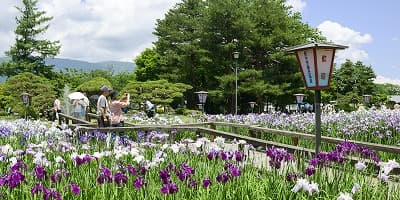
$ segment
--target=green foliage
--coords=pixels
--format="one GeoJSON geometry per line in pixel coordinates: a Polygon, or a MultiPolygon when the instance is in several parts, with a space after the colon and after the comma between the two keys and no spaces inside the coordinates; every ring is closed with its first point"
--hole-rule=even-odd
{"type": "Polygon", "coordinates": [[[192,88],[191,86],[181,83],[171,83],[165,80],[156,80],[158,81],[136,82],[132,82],[128,83],[126,87],[121,91],[130,93],[131,97],[131,101],[135,103],[144,103],[145,99],[149,99],[152,103],[164,105],[168,105],[172,103],[176,99],[182,98],[185,91],[192,88]]]}
{"type": "Polygon", "coordinates": [[[135,74],[137,78],[137,81],[158,80],[159,69],[160,70],[158,67],[159,63],[159,56],[157,52],[152,49],[146,48],[140,55],[136,57],[134,61],[135,61],[136,67],[135,74]]]}
{"type": "Polygon", "coordinates": [[[104,78],[100,77],[96,77],[92,79],[83,83],[76,88],[77,91],[81,91],[86,93],[88,97],[89,96],[94,95],[98,95],[101,93],[100,88],[104,85],[109,86],[107,87],[112,87],[112,86],[111,82],[104,78]]]}
{"type": "Polygon", "coordinates": [[[14,76],[10,78],[4,83],[3,94],[8,97],[7,104],[13,107],[13,111],[17,112],[21,115],[24,113],[25,109],[24,105],[22,104],[21,95],[24,91],[31,95],[30,99],[30,103],[27,107],[27,115],[36,118],[38,117],[39,113],[51,108],[54,98],[55,93],[53,87],[48,79],[38,76],[28,72],[25,72],[18,75],[14,76]]]}
{"type": "Polygon", "coordinates": [[[359,97],[365,94],[373,94],[374,89],[375,85],[374,85],[373,81],[376,77],[376,76],[371,66],[365,66],[362,62],[358,61],[359,62],[354,63],[347,59],[346,62],[342,64],[335,74],[334,78],[337,82],[338,88],[338,93],[343,95],[347,93],[352,92],[358,94],[359,97]]]}
{"type": "Polygon", "coordinates": [[[303,85],[299,71],[293,56],[288,56],[281,51],[284,47],[305,43],[308,39],[323,40],[316,30],[301,22],[300,15],[294,14],[284,5],[284,1],[272,1],[258,0],[250,2],[246,0],[231,1],[221,0],[208,1],[196,0],[184,0],[168,12],[163,20],[157,20],[157,26],[154,33],[158,38],[154,45],[159,57],[158,70],[154,76],[166,79],[173,82],[180,82],[194,86],[193,90],[188,90],[185,96],[190,108],[194,108],[198,98],[193,93],[200,90],[213,91],[206,106],[207,111],[221,112],[234,110],[234,99],[232,83],[234,72],[235,61],[232,57],[233,52],[237,51],[241,54],[236,64],[240,72],[253,69],[258,71],[257,79],[249,82],[239,80],[240,84],[252,85],[251,89],[242,86],[239,92],[239,105],[247,105],[249,98],[257,99],[261,104],[266,98],[273,99],[275,104],[285,104],[294,91],[298,91],[303,85]],[[223,108],[219,107],[222,103],[223,108]]]}
{"type": "Polygon", "coordinates": [[[21,14],[22,15],[16,18],[17,27],[15,31],[15,43],[5,54],[11,58],[11,60],[0,65],[0,74],[10,77],[23,72],[29,72],[42,75],[48,78],[52,78],[53,72],[52,73],[53,66],[45,64],[45,58],[54,56],[58,54],[60,48],[59,41],[52,42],[44,39],[37,39],[48,29],[49,25],[48,22],[53,18],[45,16],[46,11],[38,11],[37,4],[38,0],[23,0],[23,7],[16,7],[21,14]]]}

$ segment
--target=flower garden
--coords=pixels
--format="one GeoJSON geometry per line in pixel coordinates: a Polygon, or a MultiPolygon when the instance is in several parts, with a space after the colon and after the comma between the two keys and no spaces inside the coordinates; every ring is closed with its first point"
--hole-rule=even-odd
{"type": "MultiPolygon", "coordinates": [[[[69,129],[61,130],[55,127],[39,121],[14,120],[16,121],[0,121],[0,198],[7,199],[400,199],[398,179],[394,172],[399,166],[398,155],[382,155],[374,151],[347,141],[337,145],[325,146],[325,151],[315,156],[299,152],[292,154],[284,149],[272,147],[259,152],[244,141],[228,140],[221,137],[213,139],[202,137],[191,131],[150,132],[128,131],[121,135],[112,133],[108,134],[97,131],[79,133],[69,129]],[[359,159],[355,162],[350,160],[350,156],[359,159]],[[175,141],[169,142],[172,135],[175,141]]],[[[339,113],[323,116],[324,135],[335,137],[393,145],[398,144],[399,124],[400,115],[392,110],[367,112],[339,113]]],[[[288,115],[275,113],[268,115],[226,116],[207,116],[208,121],[220,121],[250,124],[309,133],[313,131],[311,114],[288,115]]],[[[135,117],[136,123],[163,124],[181,123],[178,118],[171,118],[146,120],[135,117]]],[[[278,136],[269,139],[284,140],[278,136]]]]}

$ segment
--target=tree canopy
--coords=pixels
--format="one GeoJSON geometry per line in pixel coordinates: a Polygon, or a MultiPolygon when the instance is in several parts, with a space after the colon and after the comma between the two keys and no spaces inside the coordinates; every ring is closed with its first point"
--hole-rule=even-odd
{"type": "Polygon", "coordinates": [[[22,0],[23,4],[23,7],[16,7],[22,16],[16,17],[17,27],[15,31],[15,43],[5,54],[11,58],[11,60],[3,63],[0,66],[0,75],[4,75],[8,77],[24,72],[29,72],[47,77],[48,78],[52,78],[53,70],[52,72],[53,66],[45,64],[45,58],[56,56],[59,52],[60,46],[58,41],[53,42],[45,39],[40,39],[40,35],[44,33],[49,27],[48,22],[53,18],[45,16],[46,12],[44,11],[39,11],[37,7],[37,0],[22,0]]]}
{"type": "MultiPolygon", "coordinates": [[[[188,105],[193,108],[197,102],[194,91],[205,90],[213,91],[209,94],[219,96],[219,103],[224,102],[230,112],[234,111],[234,96],[231,88],[226,87],[232,79],[234,72],[235,61],[232,56],[233,52],[239,52],[238,67],[240,72],[248,70],[258,70],[258,77],[256,83],[260,86],[265,83],[266,87],[245,91],[240,89],[239,104],[247,105],[248,98],[243,95],[251,93],[252,101],[258,101],[263,104],[269,94],[273,95],[276,104],[287,104],[288,95],[292,95],[294,91],[303,87],[300,74],[293,56],[289,56],[282,52],[283,48],[303,43],[309,40],[324,40],[317,31],[301,21],[301,17],[298,13],[294,13],[285,5],[285,1],[257,0],[253,1],[241,0],[213,0],[209,1],[197,0],[184,0],[166,13],[164,19],[158,20],[154,33],[157,37],[154,50],[158,55],[154,55],[150,58],[158,57],[157,62],[147,62],[152,64],[156,63],[158,67],[152,67],[152,76],[166,79],[172,82],[179,82],[192,85],[193,89],[187,91],[185,97],[188,101],[188,105]]],[[[221,112],[221,108],[214,103],[207,105],[208,111],[221,112]]],[[[240,79],[239,85],[243,84],[247,80],[240,79]]],[[[145,76],[137,73],[138,80],[145,76]]],[[[146,59],[145,54],[139,58],[146,59]]]]}
{"type": "Polygon", "coordinates": [[[4,84],[3,89],[3,94],[8,97],[8,105],[14,105],[13,108],[14,112],[18,112],[22,116],[25,110],[25,109],[21,99],[21,94],[25,92],[29,93],[31,97],[31,101],[27,108],[28,111],[27,114],[35,118],[38,117],[39,113],[51,108],[54,98],[55,94],[54,89],[50,83],[50,81],[44,77],[38,76],[28,72],[24,72],[9,78],[4,84]]]}

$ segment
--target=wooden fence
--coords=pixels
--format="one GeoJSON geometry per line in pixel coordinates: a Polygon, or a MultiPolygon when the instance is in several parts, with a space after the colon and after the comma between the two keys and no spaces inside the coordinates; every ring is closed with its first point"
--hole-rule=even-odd
{"type": "MultiPolygon", "coordinates": [[[[220,136],[228,139],[245,140],[247,143],[252,145],[260,150],[265,150],[265,148],[274,146],[280,148],[284,148],[293,153],[297,152],[314,156],[315,152],[313,149],[297,146],[299,139],[310,140],[315,140],[315,135],[267,128],[251,125],[238,124],[234,123],[214,122],[190,123],[186,124],[164,125],[143,125],[139,124],[125,123],[126,127],[97,127],[97,122],[93,124],[92,119],[97,119],[97,115],[90,113],[86,116],[88,120],[84,120],[69,116],[61,113],[59,116],[68,124],[79,132],[99,131],[108,132],[144,131],[145,132],[156,130],[167,132],[174,130],[179,131],[192,131],[199,135],[207,134],[213,138],[216,136],[220,136]],[[286,144],[260,139],[261,134],[271,134],[287,136],[292,138],[292,144],[286,144]],[[249,136],[239,135],[237,130],[238,128],[247,129],[249,136]],[[217,130],[217,127],[226,127],[230,128],[231,132],[217,130]],[[69,120],[74,123],[69,124],[69,120]]],[[[347,140],[348,142],[352,142],[358,145],[364,146],[372,150],[397,154],[400,154],[400,147],[398,146],[383,145],[374,143],[363,142],[359,141],[347,140]]],[[[338,144],[346,141],[343,139],[322,136],[321,142],[333,144],[338,144]]],[[[395,174],[400,174],[400,169],[396,168],[393,172],[395,174]]],[[[354,158],[351,162],[357,162],[358,158],[354,158]]],[[[170,141],[174,141],[174,137],[170,137],[170,141]]],[[[376,171],[380,168],[376,167],[376,171]]]]}

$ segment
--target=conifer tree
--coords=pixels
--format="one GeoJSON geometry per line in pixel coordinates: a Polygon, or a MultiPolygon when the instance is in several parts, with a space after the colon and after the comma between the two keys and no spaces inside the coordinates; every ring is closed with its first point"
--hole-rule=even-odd
{"type": "Polygon", "coordinates": [[[21,14],[20,16],[16,18],[17,27],[15,31],[15,43],[5,54],[11,58],[11,60],[0,65],[0,75],[4,75],[10,77],[18,74],[22,72],[29,72],[49,78],[51,78],[53,66],[51,65],[46,65],[45,58],[56,56],[59,52],[60,48],[59,41],[54,41],[54,42],[44,39],[38,37],[45,32],[49,27],[48,22],[53,18],[45,16],[46,12],[44,11],[39,11],[37,4],[38,0],[23,0],[23,7],[16,7],[21,14]]]}

